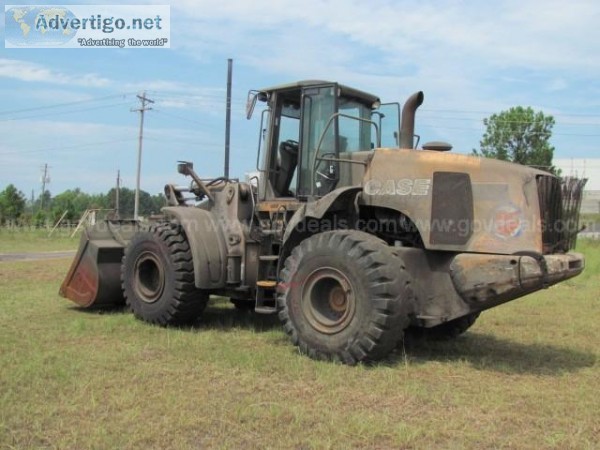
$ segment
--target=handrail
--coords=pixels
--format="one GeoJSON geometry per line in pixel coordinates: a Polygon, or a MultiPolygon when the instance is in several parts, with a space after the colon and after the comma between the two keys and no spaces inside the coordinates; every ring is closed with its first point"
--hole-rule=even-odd
{"type": "Polygon", "coordinates": [[[268,170],[261,169],[260,166],[261,144],[264,135],[263,134],[264,116],[265,118],[266,113],[270,113],[270,109],[269,108],[265,109],[261,112],[261,117],[260,128],[258,144],[257,156],[256,167],[259,172],[267,172],[268,170]]]}
{"type": "Polygon", "coordinates": [[[321,135],[312,161],[311,180],[311,196],[315,195],[314,194],[315,182],[314,177],[317,161],[322,161],[324,160],[351,163],[367,165],[364,162],[337,158],[322,158],[318,157],[325,135],[334,119],[338,117],[344,117],[362,122],[368,123],[374,126],[376,131],[377,142],[381,142],[380,140],[379,127],[374,121],[341,113],[338,112],[331,115],[321,135]]]}

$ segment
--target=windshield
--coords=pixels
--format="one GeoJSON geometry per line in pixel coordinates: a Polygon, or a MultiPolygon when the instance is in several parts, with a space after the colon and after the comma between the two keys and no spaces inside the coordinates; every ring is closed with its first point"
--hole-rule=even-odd
{"type": "Polygon", "coordinates": [[[324,195],[338,186],[353,185],[363,167],[360,161],[354,162],[354,153],[373,149],[377,138],[376,125],[371,119],[371,108],[355,98],[348,96],[339,96],[339,89],[334,85],[305,89],[303,93],[302,143],[298,191],[298,195],[324,195]]]}
{"type": "Polygon", "coordinates": [[[348,152],[352,152],[370,150],[373,146],[371,135],[373,124],[358,119],[371,120],[371,109],[364,105],[352,99],[342,97],[339,101],[339,111],[340,113],[338,125],[339,129],[339,148],[340,154],[348,152]]]}

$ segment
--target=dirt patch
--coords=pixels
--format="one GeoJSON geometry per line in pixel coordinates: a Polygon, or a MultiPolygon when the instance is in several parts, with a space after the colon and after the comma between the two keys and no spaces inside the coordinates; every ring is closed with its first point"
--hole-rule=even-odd
{"type": "Polygon", "coordinates": [[[76,251],[54,251],[52,252],[45,252],[23,253],[0,253],[0,262],[30,261],[46,260],[51,259],[71,258],[75,255],[76,251]]]}

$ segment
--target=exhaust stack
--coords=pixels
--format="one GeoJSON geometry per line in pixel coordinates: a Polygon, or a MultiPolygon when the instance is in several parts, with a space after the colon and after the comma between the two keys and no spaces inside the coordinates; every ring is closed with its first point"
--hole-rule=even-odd
{"type": "Polygon", "coordinates": [[[402,114],[399,148],[412,149],[414,145],[413,142],[414,135],[415,113],[418,107],[423,103],[424,95],[422,91],[418,91],[409,97],[403,107],[402,114]]]}

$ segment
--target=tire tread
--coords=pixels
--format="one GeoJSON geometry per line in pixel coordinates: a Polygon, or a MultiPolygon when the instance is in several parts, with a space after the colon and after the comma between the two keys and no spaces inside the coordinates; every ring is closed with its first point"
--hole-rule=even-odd
{"type": "Polygon", "coordinates": [[[125,250],[121,267],[121,281],[126,303],[137,318],[155,324],[163,326],[172,325],[185,325],[194,322],[206,306],[208,299],[206,294],[195,287],[193,260],[190,248],[182,228],[177,222],[165,222],[149,226],[148,231],[137,234],[132,240],[125,250]],[[147,314],[143,307],[142,300],[136,299],[128,281],[128,259],[136,246],[149,239],[159,244],[164,244],[167,250],[169,263],[174,273],[172,294],[158,313],[147,314]]]}

